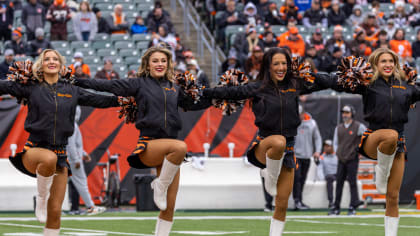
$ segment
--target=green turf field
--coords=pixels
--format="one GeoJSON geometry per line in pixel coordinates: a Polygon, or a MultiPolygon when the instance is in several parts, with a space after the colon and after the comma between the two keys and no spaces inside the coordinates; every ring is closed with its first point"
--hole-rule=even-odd
{"type": "MultiPolygon", "coordinates": [[[[268,236],[271,213],[257,212],[177,212],[171,235],[222,235],[239,236],[243,235],[262,236],[268,236]]],[[[338,217],[327,217],[325,212],[294,212],[289,212],[284,235],[322,235],[359,236],[383,236],[383,212],[372,212],[364,211],[353,217],[342,216],[338,217]]],[[[132,235],[136,236],[149,235],[153,236],[155,221],[158,212],[138,213],[107,213],[97,216],[63,216],[61,235],[90,236],[132,235]]],[[[43,226],[36,221],[33,214],[0,213],[0,235],[11,236],[41,236],[43,226]]],[[[420,212],[402,212],[398,236],[413,236],[420,235],[420,212]]]]}

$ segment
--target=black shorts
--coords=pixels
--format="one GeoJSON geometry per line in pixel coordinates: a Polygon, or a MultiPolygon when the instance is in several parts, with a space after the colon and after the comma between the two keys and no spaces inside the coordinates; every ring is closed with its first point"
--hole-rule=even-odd
{"type": "Polygon", "coordinates": [[[140,169],[153,168],[146,165],[141,161],[140,154],[146,150],[148,143],[148,142],[154,139],[149,137],[144,136],[140,136],[142,137],[139,137],[138,142],[136,148],[127,158],[127,160],[129,164],[129,166],[138,169],[140,169]]]}
{"type": "MultiPolygon", "coordinates": [[[[297,167],[295,154],[294,156],[294,150],[295,138],[293,137],[286,137],[286,148],[284,157],[283,162],[283,166],[287,167],[288,168],[292,168],[296,169],[297,167]]],[[[262,163],[256,158],[255,151],[256,148],[259,144],[264,138],[265,137],[257,136],[256,140],[253,143],[251,147],[247,152],[247,158],[249,162],[255,166],[260,168],[262,169],[266,168],[266,165],[262,163]]]]}
{"type": "MultiPolygon", "coordinates": [[[[404,153],[405,158],[407,161],[407,156],[406,139],[404,134],[402,133],[404,132],[400,132],[398,136],[398,139],[396,153],[404,153]]],[[[361,140],[361,141],[358,147],[358,153],[370,159],[375,160],[367,155],[364,150],[364,146],[369,135],[373,133],[374,131],[370,129],[367,129],[363,134],[361,140]]]]}
{"type": "Polygon", "coordinates": [[[68,170],[68,175],[71,176],[71,171],[70,166],[67,160],[67,157],[66,146],[54,146],[46,144],[37,144],[30,141],[27,141],[22,151],[18,153],[17,152],[15,156],[10,156],[9,159],[15,168],[16,168],[23,173],[32,177],[36,178],[36,174],[29,171],[25,168],[22,161],[22,157],[26,151],[30,149],[35,147],[40,148],[44,148],[53,151],[57,156],[57,162],[56,166],[62,168],[66,167],[68,170]]]}

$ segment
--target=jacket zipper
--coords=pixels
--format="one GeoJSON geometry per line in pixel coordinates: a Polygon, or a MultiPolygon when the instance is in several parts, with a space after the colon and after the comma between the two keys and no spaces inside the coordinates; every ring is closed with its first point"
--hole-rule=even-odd
{"type": "Polygon", "coordinates": [[[164,87],[163,88],[160,84],[160,86],[162,89],[164,96],[164,126],[166,130],[167,127],[167,98],[166,93],[164,87]]]}
{"type": "Polygon", "coordinates": [[[392,126],[392,106],[393,100],[392,87],[392,83],[391,81],[390,93],[391,101],[390,116],[390,127],[389,128],[393,127],[392,126]]]}
{"type": "Polygon", "coordinates": [[[54,93],[55,106],[56,108],[54,116],[54,127],[53,142],[54,146],[56,143],[56,130],[57,116],[58,108],[57,97],[56,86],[53,91],[54,93]]]}

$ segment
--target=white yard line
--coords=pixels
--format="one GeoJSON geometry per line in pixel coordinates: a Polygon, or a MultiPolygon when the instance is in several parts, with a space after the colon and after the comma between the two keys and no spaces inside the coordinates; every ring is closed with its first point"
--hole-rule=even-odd
{"type": "MultiPolygon", "coordinates": [[[[371,226],[384,227],[384,224],[379,224],[363,223],[359,223],[341,222],[329,222],[323,221],[309,220],[305,220],[293,219],[289,221],[306,223],[321,224],[332,224],[341,225],[360,226],[371,226]]],[[[400,228],[411,228],[420,229],[420,226],[414,226],[402,225],[397,226],[400,228]]]]}
{"type": "MultiPolygon", "coordinates": [[[[173,218],[176,220],[266,220],[271,219],[272,216],[178,216],[173,218]]],[[[105,217],[107,216],[99,217],[98,216],[92,217],[88,216],[80,217],[67,217],[65,216],[60,219],[66,221],[93,221],[98,220],[102,221],[125,220],[139,220],[137,221],[150,220],[154,221],[158,218],[154,216],[148,217],[137,217],[131,216],[123,217],[125,216],[115,217],[105,217]]],[[[382,218],[385,216],[382,214],[376,214],[374,215],[360,215],[352,216],[342,215],[338,216],[316,215],[298,215],[287,216],[287,219],[311,219],[315,218],[320,219],[332,219],[355,218],[382,218]]],[[[15,221],[36,221],[36,217],[0,217],[0,222],[15,221]]],[[[420,218],[420,214],[400,214],[400,218],[420,218]]]]}
{"type": "MultiPolygon", "coordinates": [[[[117,232],[109,231],[96,230],[82,229],[72,228],[62,227],[61,230],[76,231],[84,232],[99,233],[111,234],[120,235],[142,236],[152,236],[154,235],[148,234],[130,233],[117,232]]],[[[5,223],[1,223],[0,221],[0,225],[11,226],[21,227],[30,228],[37,228],[42,229],[45,227],[43,226],[29,225],[21,224],[5,223]]]]}

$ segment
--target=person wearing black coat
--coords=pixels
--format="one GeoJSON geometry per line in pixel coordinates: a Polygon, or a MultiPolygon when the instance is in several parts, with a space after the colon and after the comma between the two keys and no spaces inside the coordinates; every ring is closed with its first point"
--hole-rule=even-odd
{"type": "Polygon", "coordinates": [[[0,80],[4,80],[7,79],[7,75],[9,72],[9,68],[12,64],[14,61],[14,53],[12,49],[6,49],[4,53],[5,58],[3,62],[0,65],[0,80]]]}
{"type": "Polygon", "coordinates": [[[417,58],[420,57],[420,30],[418,30],[417,33],[416,37],[416,41],[412,43],[412,54],[413,58],[417,58]]]}
{"type": "Polygon", "coordinates": [[[328,18],[328,25],[329,27],[338,25],[343,26],[346,24],[347,17],[343,9],[340,8],[340,2],[337,0],[333,0],[332,3],[331,9],[329,10],[327,18],[328,18]]]}
{"type": "Polygon", "coordinates": [[[236,10],[236,4],[234,0],[229,0],[226,4],[227,6],[226,10],[221,13],[216,19],[217,31],[217,38],[219,42],[224,42],[225,40],[225,30],[228,25],[243,25],[247,24],[247,20],[245,16],[241,13],[237,11],[236,10]]]}
{"type": "Polygon", "coordinates": [[[33,40],[28,43],[27,48],[27,55],[31,56],[34,58],[35,58],[40,55],[41,52],[45,49],[53,49],[52,45],[51,44],[48,40],[44,38],[44,30],[41,28],[37,28],[35,32],[35,37],[37,38],[33,40]]]}
{"type": "Polygon", "coordinates": [[[11,33],[13,25],[14,17],[14,6],[12,1],[6,0],[0,0],[0,40],[2,40],[6,41],[11,39],[11,33]]]}

